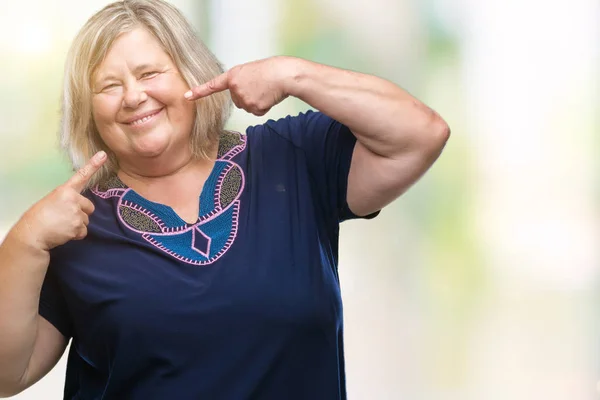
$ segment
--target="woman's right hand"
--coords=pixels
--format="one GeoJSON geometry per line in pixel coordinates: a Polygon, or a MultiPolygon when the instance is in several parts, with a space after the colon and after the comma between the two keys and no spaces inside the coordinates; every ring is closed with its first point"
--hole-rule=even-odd
{"type": "Polygon", "coordinates": [[[71,240],[82,240],[87,234],[87,227],[89,223],[89,217],[94,211],[94,204],[81,193],[90,179],[106,161],[106,153],[102,151],[94,155],[87,164],[78,171],[65,183],[54,190],[31,207],[22,217],[17,225],[20,232],[28,236],[25,240],[39,249],[47,251],[71,240]]]}

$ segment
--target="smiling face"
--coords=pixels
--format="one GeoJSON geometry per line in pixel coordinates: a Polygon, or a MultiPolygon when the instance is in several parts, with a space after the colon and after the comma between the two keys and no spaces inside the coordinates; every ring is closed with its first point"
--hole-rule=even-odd
{"type": "Polygon", "coordinates": [[[195,104],[186,100],[183,95],[189,88],[173,61],[163,49],[154,36],[145,29],[139,28],[122,34],[113,43],[102,62],[94,72],[92,80],[93,99],[92,104],[94,121],[102,140],[115,154],[121,166],[147,163],[151,159],[176,155],[176,158],[190,157],[189,139],[194,124],[195,104]]]}

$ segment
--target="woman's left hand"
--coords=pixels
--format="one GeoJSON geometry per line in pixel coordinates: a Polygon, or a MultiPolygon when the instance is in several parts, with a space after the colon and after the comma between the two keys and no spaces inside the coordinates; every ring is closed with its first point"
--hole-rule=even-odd
{"type": "Polygon", "coordinates": [[[286,80],[292,76],[290,69],[291,60],[286,57],[273,57],[262,60],[254,61],[236,66],[221,75],[202,85],[193,88],[184,95],[190,101],[199,99],[224,90],[229,90],[233,103],[239,108],[258,116],[265,115],[271,108],[285,99],[289,95],[285,89],[286,80]]]}
{"type": "Polygon", "coordinates": [[[194,88],[185,97],[194,100],[228,89],[236,106],[260,117],[288,96],[296,97],[310,106],[349,128],[357,140],[352,156],[351,166],[348,176],[347,203],[353,213],[364,216],[381,209],[395,199],[423,175],[440,154],[450,133],[450,129],[444,120],[434,111],[394,83],[378,77],[324,65],[292,57],[279,56],[237,66],[207,83],[194,88]]]}

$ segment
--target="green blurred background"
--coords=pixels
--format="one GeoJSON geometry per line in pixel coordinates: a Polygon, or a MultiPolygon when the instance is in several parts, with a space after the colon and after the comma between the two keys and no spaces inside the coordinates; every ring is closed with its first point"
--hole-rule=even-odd
{"type": "MultiPolygon", "coordinates": [[[[596,156],[599,142],[600,3],[595,0],[514,1],[404,0],[172,0],[194,24],[201,36],[227,67],[277,54],[293,55],[336,66],[378,75],[397,83],[439,112],[450,124],[453,134],[443,154],[426,176],[374,220],[343,223],[340,271],[345,306],[347,382],[349,399],[517,399],[600,399],[599,292],[599,163],[596,156]]],[[[0,0],[0,238],[29,206],[70,177],[71,169],[57,145],[62,68],[70,41],[86,19],[110,1],[36,0],[24,2],[0,0]]],[[[228,126],[242,132],[249,125],[305,110],[306,104],[289,98],[261,119],[236,109],[228,126]]],[[[61,399],[65,359],[44,379],[16,399],[61,399]]]]}

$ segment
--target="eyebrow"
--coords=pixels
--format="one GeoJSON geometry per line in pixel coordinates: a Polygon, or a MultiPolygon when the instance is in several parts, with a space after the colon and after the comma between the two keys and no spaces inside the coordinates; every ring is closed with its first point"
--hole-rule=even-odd
{"type": "MultiPolygon", "coordinates": [[[[149,64],[145,63],[147,64],[141,64],[137,66],[133,69],[133,73],[136,74],[140,73],[142,70],[155,68],[159,68],[158,65],[153,64],[149,64]]],[[[101,83],[107,81],[114,80],[118,80],[118,78],[111,74],[109,74],[104,76],[100,76],[96,81],[96,83],[101,83]]]]}

